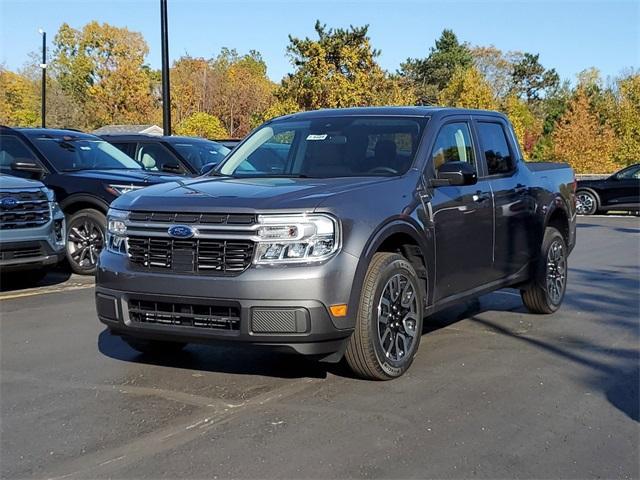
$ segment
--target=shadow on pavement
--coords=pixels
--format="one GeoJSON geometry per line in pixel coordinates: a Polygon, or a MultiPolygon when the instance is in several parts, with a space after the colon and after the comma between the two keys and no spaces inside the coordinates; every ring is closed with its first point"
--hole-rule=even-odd
{"type": "Polygon", "coordinates": [[[34,288],[52,286],[64,283],[71,278],[71,273],[69,269],[63,266],[58,266],[47,271],[45,275],[40,274],[27,271],[23,272],[15,272],[3,273],[0,277],[0,292],[10,292],[30,288],[34,288]]]}

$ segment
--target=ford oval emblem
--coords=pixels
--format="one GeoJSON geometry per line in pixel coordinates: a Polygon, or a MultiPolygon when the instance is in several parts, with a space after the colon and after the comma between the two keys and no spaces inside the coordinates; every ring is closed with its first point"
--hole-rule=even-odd
{"type": "Polygon", "coordinates": [[[0,200],[0,206],[4,209],[11,209],[17,206],[18,205],[18,201],[16,198],[12,197],[5,197],[0,200]]]}
{"type": "Polygon", "coordinates": [[[178,238],[186,239],[190,238],[194,236],[196,232],[192,227],[185,225],[173,225],[168,228],[168,233],[171,237],[178,238]]]}

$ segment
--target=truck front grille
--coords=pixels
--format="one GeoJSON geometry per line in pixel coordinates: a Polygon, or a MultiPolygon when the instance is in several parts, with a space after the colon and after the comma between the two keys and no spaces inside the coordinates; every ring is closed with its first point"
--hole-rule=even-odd
{"type": "Polygon", "coordinates": [[[220,330],[239,331],[240,327],[240,310],[238,306],[215,305],[199,305],[195,304],[149,301],[145,300],[129,299],[128,304],[129,319],[133,322],[137,323],[167,325],[182,327],[191,327],[220,330]]]}
{"type": "Polygon", "coordinates": [[[41,190],[35,190],[31,191],[22,191],[18,192],[4,191],[0,192],[0,229],[9,229],[32,228],[47,224],[50,220],[51,214],[46,194],[41,190]]]}
{"type": "Polygon", "coordinates": [[[152,237],[132,236],[127,239],[129,260],[132,264],[151,270],[156,269],[181,273],[208,274],[237,274],[243,271],[250,265],[253,255],[254,245],[253,241],[227,240],[195,239],[181,240],[162,237],[152,237]]]}

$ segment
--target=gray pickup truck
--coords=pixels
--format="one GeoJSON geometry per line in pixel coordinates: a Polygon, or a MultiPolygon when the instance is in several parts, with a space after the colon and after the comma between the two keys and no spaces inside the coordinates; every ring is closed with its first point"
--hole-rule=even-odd
{"type": "MultiPolygon", "coordinates": [[[[41,182],[0,174],[0,273],[21,272],[21,280],[27,278],[31,281],[37,280],[46,273],[45,267],[56,264],[64,257],[65,247],[65,217],[55,200],[53,192],[45,187],[41,182]]],[[[2,281],[11,281],[7,275],[2,281]]]]}
{"type": "Polygon", "coordinates": [[[425,316],[460,301],[504,287],[518,288],[530,312],[553,313],[563,301],[567,279],[567,258],[575,243],[575,177],[567,165],[524,163],[508,118],[496,112],[420,107],[388,107],[312,111],[277,118],[256,129],[207,177],[171,182],[126,194],[114,201],[108,214],[108,238],[97,268],[96,302],[99,319],[139,352],[168,355],[191,343],[220,343],[269,348],[309,355],[328,362],[345,359],[356,374],[365,378],[388,379],[400,376],[408,369],[419,347],[425,316]]]}

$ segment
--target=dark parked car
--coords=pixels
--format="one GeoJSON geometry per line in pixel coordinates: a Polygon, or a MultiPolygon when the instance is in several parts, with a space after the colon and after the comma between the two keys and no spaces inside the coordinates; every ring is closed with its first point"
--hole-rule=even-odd
{"type": "Polygon", "coordinates": [[[535,313],[550,313],[559,308],[566,290],[568,256],[575,243],[575,177],[567,164],[524,163],[512,128],[505,116],[496,112],[418,107],[388,107],[314,111],[277,118],[263,125],[237,147],[208,178],[189,179],[182,186],[160,185],[119,197],[110,208],[107,246],[101,254],[96,283],[96,302],[99,319],[135,349],[151,353],[178,351],[188,342],[241,344],[296,352],[329,361],[345,360],[359,376],[385,380],[405,373],[416,353],[423,329],[423,317],[462,300],[504,287],[519,288],[526,308],[535,313]]]}
{"type": "Polygon", "coordinates": [[[577,190],[577,210],[579,214],[588,215],[614,210],[640,213],[640,163],[625,168],[604,179],[598,180],[584,180],[578,181],[577,190]]]}
{"type": "Polygon", "coordinates": [[[219,143],[204,139],[192,137],[174,136],[157,136],[140,134],[130,135],[102,135],[101,137],[121,150],[136,161],[147,171],[159,171],[184,175],[198,175],[207,171],[221,162],[230,151],[227,147],[219,143]]]}
{"type": "Polygon", "coordinates": [[[22,129],[0,126],[0,173],[40,180],[53,191],[67,219],[66,255],[73,272],[84,274],[94,274],[98,255],[104,244],[106,225],[106,214],[110,203],[121,194],[152,184],[180,178],[145,171],[132,159],[105,141],[96,136],[69,130],[41,129],[22,129]]]}

